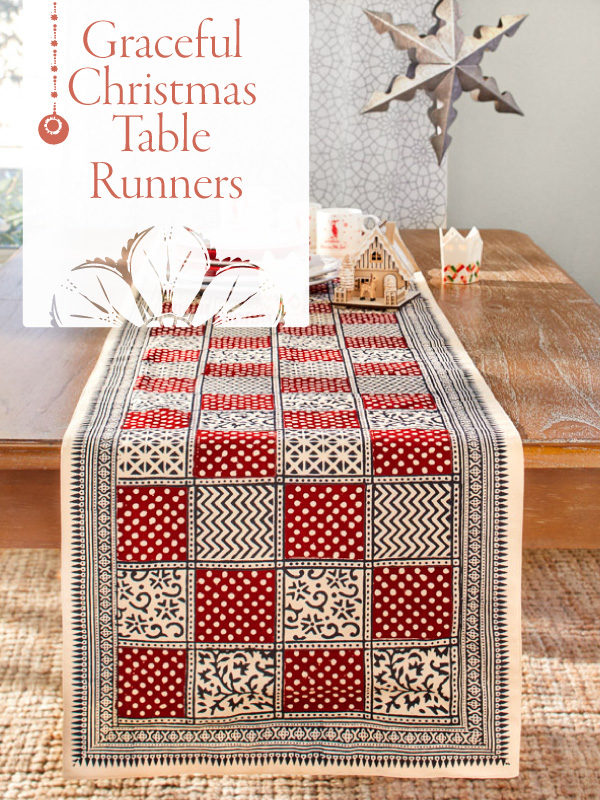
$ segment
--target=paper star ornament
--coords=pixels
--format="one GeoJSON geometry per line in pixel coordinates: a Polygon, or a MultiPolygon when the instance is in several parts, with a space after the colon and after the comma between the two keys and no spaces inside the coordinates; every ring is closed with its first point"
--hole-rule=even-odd
{"type": "Polygon", "coordinates": [[[484,76],[480,64],[486,51],[496,51],[503,36],[513,36],[527,15],[503,15],[496,27],[478,26],[472,36],[466,36],[459,26],[460,9],[456,0],[440,0],[432,12],[437,21],[428,34],[420,35],[414,25],[393,23],[391,14],[384,12],[364,11],[379,34],[389,33],[397,49],[409,51],[410,63],[407,74],[395,76],[386,92],[375,91],[361,112],[386,111],[391,100],[411,100],[418,90],[424,90],[433,102],[428,114],[436,130],[430,141],[440,164],[451,140],[448,131],[457,114],[454,105],[463,92],[471,92],[474,99],[480,101],[494,101],[497,112],[523,114],[510,92],[501,92],[494,78],[484,76]]]}

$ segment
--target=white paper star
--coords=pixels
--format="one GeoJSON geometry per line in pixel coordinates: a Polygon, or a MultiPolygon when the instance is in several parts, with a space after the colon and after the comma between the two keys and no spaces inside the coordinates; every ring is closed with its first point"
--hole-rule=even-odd
{"type": "Polygon", "coordinates": [[[465,36],[458,24],[460,10],[456,0],[441,0],[432,11],[437,21],[428,34],[421,36],[412,24],[393,24],[391,13],[364,10],[378,33],[389,33],[396,47],[409,53],[410,65],[406,75],[395,76],[386,92],[375,91],[361,113],[387,110],[391,100],[411,100],[418,90],[425,90],[433,102],[428,114],[436,129],[431,141],[440,164],[451,140],[448,129],[456,117],[455,102],[463,92],[471,92],[474,99],[481,101],[494,101],[496,110],[505,113],[524,114],[508,91],[501,93],[494,78],[484,76],[480,66],[485,50],[495,51],[504,35],[513,36],[527,15],[502,15],[497,27],[480,26],[475,29],[473,36],[465,36]]]}

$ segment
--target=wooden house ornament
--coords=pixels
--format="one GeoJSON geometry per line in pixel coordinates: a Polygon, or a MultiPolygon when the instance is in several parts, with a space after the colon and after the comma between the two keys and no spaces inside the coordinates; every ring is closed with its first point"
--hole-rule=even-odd
{"type": "Polygon", "coordinates": [[[377,227],[367,232],[360,251],[355,256],[345,257],[340,269],[338,285],[334,289],[334,304],[375,308],[395,308],[401,304],[407,293],[408,283],[416,268],[416,264],[401,237],[394,223],[386,222],[384,228],[377,227]]]}

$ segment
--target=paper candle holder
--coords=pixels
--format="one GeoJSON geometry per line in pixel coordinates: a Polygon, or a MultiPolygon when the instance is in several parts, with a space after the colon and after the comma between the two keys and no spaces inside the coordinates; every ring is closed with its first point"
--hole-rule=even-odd
{"type": "Polygon", "coordinates": [[[477,228],[473,227],[467,235],[463,236],[454,228],[449,229],[445,235],[440,228],[441,279],[443,284],[469,285],[479,281],[483,244],[481,236],[477,228]]]}

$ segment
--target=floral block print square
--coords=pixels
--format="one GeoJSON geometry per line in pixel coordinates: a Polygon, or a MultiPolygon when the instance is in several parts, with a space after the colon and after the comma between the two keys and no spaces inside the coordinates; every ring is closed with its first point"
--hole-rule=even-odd
{"type": "Polygon", "coordinates": [[[117,558],[121,561],[137,562],[166,561],[180,561],[187,559],[188,498],[186,487],[156,486],[122,486],[117,486],[117,558]]]}
{"type": "Polygon", "coordinates": [[[203,410],[200,415],[199,428],[203,430],[229,431],[233,432],[238,431],[267,431],[275,429],[275,417],[274,412],[264,411],[211,411],[203,410]]]}
{"type": "Polygon", "coordinates": [[[450,646],[437,646],[435,647],[377,648],[373,649],[373,713],[386,715],[419,718],[432,718],[447,717],[452,713],[451,694],[452,659],[455,649],[450,646]]]}
{"type": "Polygon", "coordinates": [[[194,711],[196,719],[218,719],[222,720],[257,715],[274,715],[275,661],[275,652],[271,649],[247,648],[238,648],[230,650],[201,648],[195,651],[195,668],[194,711]]]}
{"type": "Polygon", "coordinates": [[[196,569],[196,586],[195,609],[196,630],[195,637],[197,642],[232,643],[273,643],[275,636],[275,602],[276,590],[275,571],[271,569],[196,569]]]}
{"type": "Polygon", "coordinates": [[[284,688],[283,711],[291,713],[332,713],[359,712],[364,710],[364,657],[363,650],[359,648],[334,649],[321,647],[313,649],[288,648],[284,652],[284,688]]]}
{"type": "Polygon", "coordinates": [[[119,569],[117,573],[117,626],[119,641],[174,642],[187,640],[187,570],[170,568],[149,569],[141,567],[137,569],[119,569]]]}
{"type": "Polygon", "coordinates": [[[182,718],[186,716],[186,700],[187,654],[184,649],[120,646],[118,650],[117,681],[117,716],[126,719],[182,718]]]}
{"type": "Polygon", "coordinates": [[[251,561],[275,559],[275,545],[274,522],[276,498],[274,485],[265,484],[243,485],[198,485],[195,490],[195,547],[196,559],[202,561],[251,561]]]}
{"type": "Polygon", "coordinates": [[[453,571],[451,566],[417,566],[397,567],[374,567],[372,579],[372,634],[374,639],[411,639],[429,640],[445,638],[452,636],[453,620],[453,571]]]}
{"type": "Polygon", "coordinates": [[[363,591],[364,574],[362,568],[312,568],[289,568],[285,570],[285,586],[284,637],[287,642],[301,641],[306,642],[361,640],[363,629],[363,591]]]}
{"type": "Polygon", "coordinates": [[[285,519],[284,523],[285,555],[287,559],[321,559],[358,560],[364,557],[365,496],[364,485],[357,484],[287,484],[285,491],[285,519]]]}
{"type": "Polygon", "coordinates": [[[375,476],[443,475],[452,473],[452,450],[450,434],[447,430],[430,430],[405,429],[401,430],[370,430],[372,445],[373,469],[375,476]]]}
{"type": "Polygon", "coordinates": [[[277,460],[277,436],[275,431],[235,431],[199,430],[196,434],[194,457],[194,478],[266,478],[275,476],[277,460]]]}

